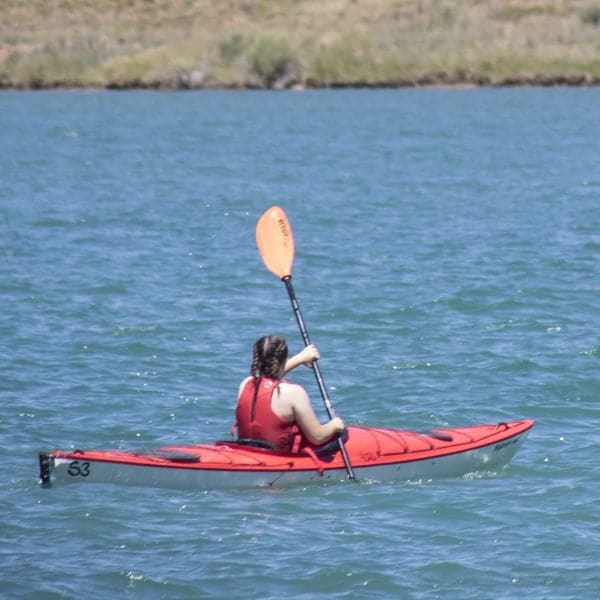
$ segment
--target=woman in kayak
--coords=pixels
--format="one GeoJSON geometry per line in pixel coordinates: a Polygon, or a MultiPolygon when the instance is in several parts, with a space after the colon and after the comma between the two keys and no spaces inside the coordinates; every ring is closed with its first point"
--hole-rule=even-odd
{"type": "Polygon", "coordinates": [[[285,452],[297,451],[304,446],[321,446],[344,431],[345,426],[342,418],[336,417],[324,424],[320,423],[314,411],[308,393],[299,385],[283,379],[286,373],[303,364],[309,366],[320,357],[318,349],[313,345],[309,345],[297,354],[289,358],[287,344],[284,338],[276,336],[264,336],[254,344],[250,376],[243,380],[239,389],[236,416],[239,440],[259,440],[267,443],[277,450],[285,452]]]}

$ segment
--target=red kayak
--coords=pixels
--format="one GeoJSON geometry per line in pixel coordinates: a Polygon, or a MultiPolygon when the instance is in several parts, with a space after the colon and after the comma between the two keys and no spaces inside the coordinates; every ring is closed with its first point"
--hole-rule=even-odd
{"type": "MultiPolygon", "coordinates": [[[[325,452],[303,451],[296,453],[283,453],[245,443],[231,442],[208,444],[168,446],[148,452],[113,450],[58,450],[40,453],[40,480],[43,485],[54,483],[111,483],[128,485],[200,490],[255,487],[301,485],[313,482],[341,482],[347,480],[347,469],[338,445],[325,452]]],[[[508,464],[534,424],[531,419],[493,424],[434,430],[426,433],[403,430],[349,426],[344,447],[357,480],[373,482],[418,482],[441,478],[458,478],[469,474],[495,472],[508,464]]]]}

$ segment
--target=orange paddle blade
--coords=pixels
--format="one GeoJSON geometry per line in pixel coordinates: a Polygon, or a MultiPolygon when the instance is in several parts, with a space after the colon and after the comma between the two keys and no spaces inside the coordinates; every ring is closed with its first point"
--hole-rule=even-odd
{"type": "Polygon", "coordinates": [[[283,210],[277,206],[273,206],[264,213],[259,220],[256,227],[256,242],[263,261],[268,270],[280,278],[284,279],[291,276],[291,270],[294,257],[294,245],[291,227],[283,210]]]}

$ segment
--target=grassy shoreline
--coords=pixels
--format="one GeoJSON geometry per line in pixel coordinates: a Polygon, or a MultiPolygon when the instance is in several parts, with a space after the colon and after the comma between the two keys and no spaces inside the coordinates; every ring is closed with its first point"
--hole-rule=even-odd
{"type": "Polygon", "coordinates": [[[0,87],[15,89],[78,88],[131,89],[296,89],[330,87],[498,86],[565,86],[600,85],[600,0],[131,0],[29,0],[1,0],[0,5],[0,87]]]}

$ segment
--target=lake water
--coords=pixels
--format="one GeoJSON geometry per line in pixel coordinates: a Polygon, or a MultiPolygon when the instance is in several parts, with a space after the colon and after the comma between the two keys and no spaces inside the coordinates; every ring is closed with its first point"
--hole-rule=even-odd
{"type": "MultiPolygon", "coordinates": [[[[600,89],[425,89],[282,92],[0,92],[0,438],[0,591],[3,598],[235,598],[600,599],[600,377],[600,89]],[[283,285],[265,269],[255,247],[254,227],[263,210],[281,204],[290,219],[295,239],[294,286],[311,336],[322,352],[321,370],[337,413],[350,423],[423,429],[533,417],[537,424],[509,468],[479,476],[402,485],[363,484],[276,490],[186,492],[111,486],[38,487],[37,452],[43,449],[81,447],[146,449],[172,443],[208,442],[229,436],[238,384],[249,368],[252,342],[266,332],[285,335],[294,351],[303,344],[283,285]]],[[[299,368],[294,378],[306,386],[322,419],[325,413],[311,371],[299,368]]]]}

